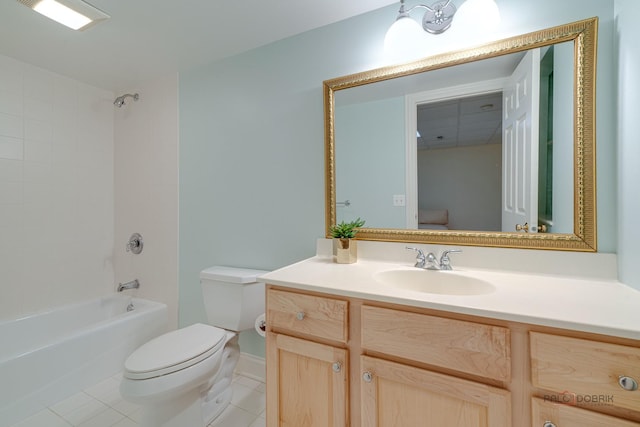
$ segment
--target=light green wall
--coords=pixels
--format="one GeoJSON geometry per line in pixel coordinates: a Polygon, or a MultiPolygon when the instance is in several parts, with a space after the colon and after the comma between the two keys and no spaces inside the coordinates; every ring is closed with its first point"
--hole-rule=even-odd
{"type": "Polygon", "coordinates": [[[619,98],[617,107],[618,117],[618,177],[619,181],[618,192],[619,205],[618,232],[619,243],[618,248],[619,280],[640,290],[640,229],[637,224],[638,213],[640,212],[640,198],[639,194],[640,182],[640,145],[638,139],[638,117],[640,117],[640,107],[638,103],[638,94],[640,94],[640,45],[638,41],[640,37],[640,3],[636,0],[616,0],[616,39],[615,50],[619,56],[619,67],[617,82],[619,98]]]}
{"type": "MultiPolygon", "coordinates": [[[[280,41],[252,51],[181,73],[180,78],[180,326],[206,320],[198,278],[201,269],[218,264],[271,270],[313,255],[315,251],[315,239],[324,235],[324,174],[322,81],[331,78],[383,65],[382,49],[384,33],[395,17],[397,5],[392,6],[280,41]]],[[[600,19],[597,104],[598,126],[598,234],[600,252],[616,252],[616,217],[614,111],[613,0],[534,1],[526,0],[497,0],[503,19],[496,36],[509,36],[598,15],[600,19]]],[[[243,351],[263,356],[263,341],[250,333],[242,336],[243,351]]],[[[434,36],[428,39],[446,46],[446,39],[434,36]]],[[[468,45],[474,44],[474,37],[469,37],[468,45]]]]}
{"type": "Polygon", "coordinates": [[[406,228],[406,216],[405,207],[393,206],[393,195],[405,195],[406,170],[405,141],[405,105],[404,96],[387,99],[336,107],[335,121],[336,159],[336,179],[339,184],[336,189],[336,197],[338,201],[350,200],[351,206],[337,208],[337,220],[349,222],[359,217],[366,220],[366,227],[387,228],[406,228]]]}

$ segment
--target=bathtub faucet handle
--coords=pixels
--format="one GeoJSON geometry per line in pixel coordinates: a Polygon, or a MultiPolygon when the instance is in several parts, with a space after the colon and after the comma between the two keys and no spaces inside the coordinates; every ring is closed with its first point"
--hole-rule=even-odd
{"type": "Polygon", "coordinates": [[[138,233],[133,233],[129,239],[126,245],[126,250],[127,252],[131,252],[134,254],[140,254],[142,251],[144,244],[142,236],[138,233]]]}

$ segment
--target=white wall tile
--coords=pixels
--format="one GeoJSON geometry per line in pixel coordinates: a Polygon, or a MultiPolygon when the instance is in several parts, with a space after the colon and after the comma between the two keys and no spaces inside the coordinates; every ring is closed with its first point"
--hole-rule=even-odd
{"type": "Polygon", "coordinates": [[[177,276],[178,262],[177,246],[178,238],[178,124],[177,106],[178,102],[177,75],[168,75],[141,86],[121,92],[140,93],[139,101],[129,103],[119,109],[115,109],[116,132],[115,145],[115,162],[117,169],[114,177],[116,193],[115,212],[116,225],[114,258],[117,282],[138,278],[142,284],[137,296],[167,303],[169,310],[169,324],[172,329],[177,328],[178,292],[177,276]],[[135,255],[125,252],[124,244],[133,232],[140,232],[146,241],[143,254],[135,255]]]}
{"type": "Polygon", "coordinates": [[[0,159],[17,160],[22,160],[24,156],[24,144],[22,138],[13,138],[0,135],[0,159]]]}
{"type": "Polygon", "coordinates": [[[23,75],[25,64],[12,58],[0,55],[0,91],[16,94],[22,97],[23,93],[23,75]]]}
{"type": "Polygon", "coordinates": [[[51,121],[44,121],[38,120],[26,119],[24,122],[24,139],[33,141],[42,142],[51,142],[52,138],[52,125],[51,121]]]}
{"type": "Polygon", "coordinates": [[[23,190],[21,182],[0,182],[0,199],[3,203],[10,204],[22,204],[23,200],[23,190]]]}
{"type": "Polygon", "coordinates": [[[4,90],[0,90],[0,113],[3,113],[16,116],[23,116],[23,99],[21,93],[12,92],[4,90]]]}
{"type": "Polygon", "coordinates": [[[86,298],[92,298],[112,292],[114,283],[113,256],[114,213],[113,152],[113,94],[0,55],[0,95],[7,95],[0,104],[0,155],[0,252],[6,255],[0,265],[0,318],[9,318],[86,298]],[[80,145],[92,147],[83,153],[78,149],[80,145]],[[83,134],[78,133],[78,123],[82,123],[83,134]]]}
{"type": "Polygon", "coordinates": [[[0,135],[3,136],[15,138],[23,138],[23,121],[22,117],[3,113],[0,113],[0,135]]]}
{"type": "Polygon", "coordinates": [[[30,119],[45,121],[51,120],[53,112],[53,107],[52,103],[41,99],[35,98],[28,98],[24,97],[24,117],[30,119]]]}

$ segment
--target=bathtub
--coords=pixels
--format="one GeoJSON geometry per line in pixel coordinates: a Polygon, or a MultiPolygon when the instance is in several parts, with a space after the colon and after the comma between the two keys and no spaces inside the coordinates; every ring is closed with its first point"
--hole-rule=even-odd
{"type": "Polygon", "coordinates": [[[7,427],[62,399],[121,371],[125,358],[141,344],[165,332],[167,328],[167,305],[155,302],[117,294],[61,307],[26,317],[0,323],[0,427],[7,427]]]}

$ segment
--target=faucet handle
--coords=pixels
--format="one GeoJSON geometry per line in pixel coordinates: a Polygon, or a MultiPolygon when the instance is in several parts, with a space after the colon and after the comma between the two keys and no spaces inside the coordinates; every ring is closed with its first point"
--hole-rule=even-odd
{"type": "Polygon", "coordinates": [[[460,253],[463,251],[459,249],[449,249],[443,251],[440,258],[440,269],[443,270],[452,270],[452,268],[450,262],[449,254],[452,253],[460,253]]]}
{"type": "Polygon", "coordinates": [[[417,252],[415,267],[422,268],[424,268],[426,259],[424,252],[421,249],[407,246],[405,249],[410,250],[417,252]]]}

